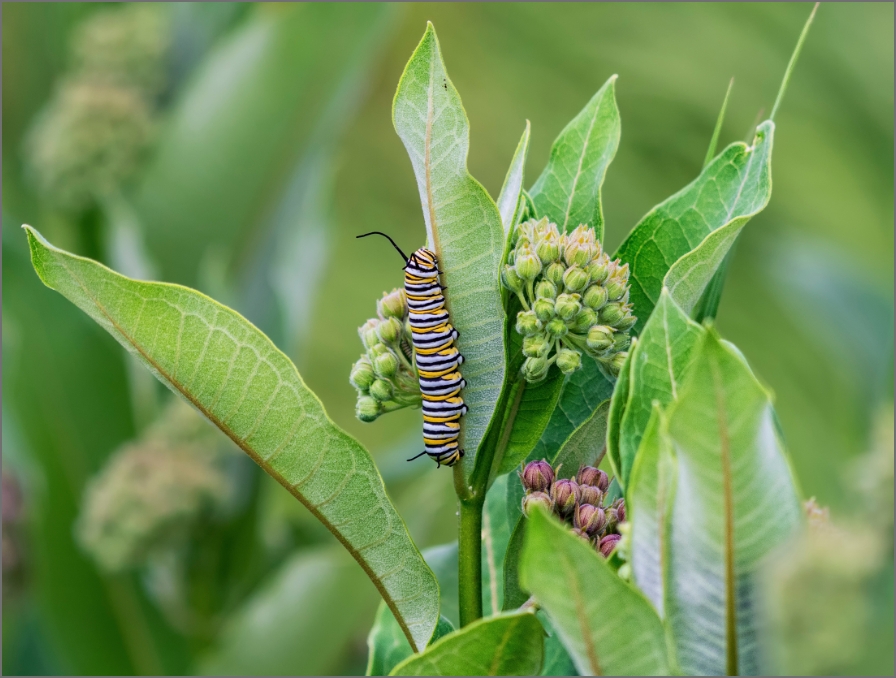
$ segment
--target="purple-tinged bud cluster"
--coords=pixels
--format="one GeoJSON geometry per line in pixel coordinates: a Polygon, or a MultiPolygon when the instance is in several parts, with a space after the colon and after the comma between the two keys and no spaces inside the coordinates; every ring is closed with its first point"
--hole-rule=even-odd
{"type": "Polygon", "coordinates": [[[607,557],[611,554],[620,538],[619,525],[625,521],[625,501],[620,498],[605,506],[604,502],[611,480],[603,470],[589,466],[581,467],[573,479],[557,478],[557,471],[546,460],[528,462],[519,476],[526,493],[521,504],[526,517],[536,505],[555,514],[568,524],[575,534],[592,545],[596,551],[607,557]]]}

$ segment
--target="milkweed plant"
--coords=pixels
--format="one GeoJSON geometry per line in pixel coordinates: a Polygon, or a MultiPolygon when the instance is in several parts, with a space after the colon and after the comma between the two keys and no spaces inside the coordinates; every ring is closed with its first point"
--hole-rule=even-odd
{"type": "MultiPolygon", "coordinates": [[[[33,227],[24,226],[38,276],[92,317],[167,386],[200,412],[310,511],[352,555],[383,597],[369,636],[369,673],[381,675],[750,674],[774,672],[774,642],[762,603],[762,569],[813,527],[791,471],[769,395],[743,354],[712,325],[733,246],[745,224],[770,201],[774,118],[813,16],[809,17],[794,51],[770,117],[757,125],[749,140],[716,150],[724,105],[698,178],[645,214],[614,253],[605,249],[601,186],[621,140],[614,74],[557,136],[541,175],[528,185],[524,173],[531,134],[527,123],[496,200],[468,171],[469,124],[458,93],[448,76],[434,27],[428,25],[399,82],[393,106],[393,124],[410,157],[420,194],[425,232],[420,233],[421,259],[404,257],[405,280],[370,303],[376,314],[359,328],[361,357],[344,371],[357,392],[357,417],[370,422],[401,408],[423,408],[420,449],[438,462],[430,469],[454,485],[459,509],[458,541],[436,556],[418,551],[366,448],[333,424],[288,357],[241,315],[194,290],[169,284],[134,280],[49,244],[33,227]],[[439,453],[449,443],[459,454],[439,453]]],[[[122,567],[156,543],[126,541],[115,531],[132,493],[149,492],[139,479],[140,455],[177,446],[151,432],[141,446],[126,452],[94,486],[78,535],[86,547],[104,551],[109,568],[122,567]]],[[[168,478],[152,479],[154,526],[226,504],[226,477],[199,474],[188,495],[169,496],[168,478]]],[[[384,254],[387,242],[371,239],[358,244],[384,254]]],[[[195,461],[219,469],[216,457],[195,461]]]]}

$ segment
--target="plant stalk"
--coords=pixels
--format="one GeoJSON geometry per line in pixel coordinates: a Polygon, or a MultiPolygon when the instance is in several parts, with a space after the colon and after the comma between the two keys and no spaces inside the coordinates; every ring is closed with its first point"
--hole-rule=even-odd
{"type": "Polygon", "coordinates": [[[484,505],[484,492],[482,496],[475,496],[469,500],[460,502],[459,532],[459,562],[458,566],[459,584],[459,614],[461,628],[481,618],[483,613],[482,600],[482,575],[481,558],[482,536],[482,513],[484,505]]]}

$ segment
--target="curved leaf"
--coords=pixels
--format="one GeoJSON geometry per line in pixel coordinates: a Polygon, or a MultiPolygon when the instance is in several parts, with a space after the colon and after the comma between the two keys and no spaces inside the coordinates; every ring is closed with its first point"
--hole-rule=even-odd
{"type": "Polygon", "coordinates": [[[638,340],[635,336],[632,340],[628,356],[621,369],[614,389],[612,393],[608,415],[607,430],[607,455],[615,476],[619,477],[622,465],[620,453],[620,435],[622,418],[630,396],[630,378],[632,359],[637,347],[638,340]]]}
{"type": "Polygon", "coordinates": [[[554,142],[547,166],[530,191],[539,215],[546,216],[557,224],[561,232],[574,230],[580,223],[594,227],[598,240],[603,240],[604,223],[600,193],[606,171],[617,150],[621,133],[619,114],[615,99],[615,74],[598,91],[579,114],[567,125],[554,142]]]}
{"type": "Polygon", "coordinates": [[[463,376],[467,383],[462,395],[470,411],[462,420],[461,444],[467,451],[464,468],[472,468],[475,452],[484,436],[499,397],[504,377],[504,315],[498,277],[505,241],[501,217],[494,202],[480,183],[469,174],[466,163],[469,145],[469,124],[458,93],[447,76],[434,28],[428,23],[425,34],[407,64],[398,86],[393,105],[393,123],[408,152],[417,179],[429,243],[439,258],[443,284],[447,286],[446,303],[453,324],[459,332],[458,347],[465,358],[463,376]]]}
{"type": "Polygon", "coordinates": [[[502,219],[505,235],[509,235],[517,220],[522,203],[522,197],[525,163],[527,158],[531,126],[527,119],[526,127],[514,154],[497,201],[497,205],[502,219]]]}
{"type": "MultiPolygon", "coordinates": [[[[767,205],[771,194],[771,156],[775,123],[766,120],[758,128],[753,144],[749,146],[741,142],[730,145],[703,170],[695,181],[651,210],[635,227],[615,254],[630,265],[631,300],[638,319],[636,330],[643,328],[659,298],[665,276],[678,260],[696,248],[713,232],[736,221],[741,226],[767,205]]],[[[694,268],[696,263],[704,261],[699,279],[694,275],[688,298],[698,289],[702,293],[721,260],[709,265],[708,250],[721,251],[720,247],[709,247],[687,264],[682,264],[683,269],[694,268]]]]}
{"type": "Polygon", "coordinates": [[[651,414],[653,403],[657,402],[664,407],[671,403],[678,395],[681,381],[693,361],[704,330],[686,316],[671,298],[667,291],[663,290],[658,304],[644,328],[629,360],[629,394],[621,422],[619,438],[620,483],[626,487],[639,445],[651,414]]]}
{"type": "Polygon", "coordinates": [[[411,657],[395,667],[390,675],[439,676],[470,675],[500,676],[505,675],[534,675],[540,671],[543,657],[543,628],[533,612],[502,615],[478,620],[458,631],[443,637],[420,654],[411,657]]]}
{"type": "Polygon", "coordinates": [[[605,451],[607,427],[607,418],[609,407],[609,401],[605,400],[600,405],[566,440],[553,460],[552,464],[555,468],[562,465],[567,473],[576,471],[583,465],[597,466],[605,451]]]}
{"type": "Polygon", "coordinates": [[[64,295],[94,319],[173,391],[188,400],[311,511],[342,543],[363,568],[394,612],[415,646],[424,647],[439,619],[438,585],[387,496],[382,481],[366,449],[330,421],[317,397],[307,388],[292,363],[262,333],[235,312],[190,289],[170,284],[138,282],[119,275],[98,263],[57,249],[30,227],[26,227],[34,267],[44,283],[64,295]]]}
{"type": "Polygon", "coordinates": [[[530,516],[521,564],[521,576],[524,587],[531,591],[547,614],[581,675],[665,675],[669,673],[663,627],[658,616],[644,597],[619,577],[593,548],[543,511],[536,509],[530,516]]]}
{"type": "Polygon", "coordinates": [[[801,526],[802,512],[786,456],[777,435],[770,398],[741,359],[711,331],[706,334],[677,401],[669,408],[669,434],[677,462],[677,484],[670,521],[667,613],[681,668],[687,674],[751,675],[764,673],[758,638],[760,613],[756,577],[761,561],[801,526]]]}

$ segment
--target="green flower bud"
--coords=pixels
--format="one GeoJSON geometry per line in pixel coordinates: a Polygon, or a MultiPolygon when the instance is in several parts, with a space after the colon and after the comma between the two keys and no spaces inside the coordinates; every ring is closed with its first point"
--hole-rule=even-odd
{"type": "Polygon", "coordinates": [[[368,390],[375,378],[375,373],[372,364],[366,356],[362,356],[353,366],[350,376],[350,381],[354,387],[362,391],[368,390]]]}
{"type": "Polygon", "coordinates": [[[554,478],[554,472],[550,464],[543,460],[528,463],[525,467],[521,475],[521,479],[525,489],[529,492],[544,492],[549,490],[554,478]]]}
{"type": "Polygon", "coordinates": [[[381,409],[381,405],[375,398],[368,396],[361,396],[356,403],[356,417],[363,422],[372,422],[379,416],[381,409]]]}
{"type": "Polygon", "coordinates": [[[524,283],[517,273],[515,267],[509,264],[504,267],[502,274],[502,280],[505,286],[513,292],[518,293],[522,291],[524,283]]]}
{"type": "Polygon", "coordinates": [[[625,281],[620,279],[617,272],[606,281],[605,286],[610,300],[619,300],[624,294],[627,291],[628,287],[625,281]]]}
{"type": "Polygon", "coordinates": [[[560,252],[560,239],[553,234],[549,234],[547,237],[539,242],[536,247],[536,252],[543,264],[547,265],[558,260],[560,252]]]}
{"type": "Polygon", "coordinates": [[[565,322],[559,318],[554,318],[545,324],[545,330],[550,338],[557,339],[566,335],[568,331],[568,328],[565,322]]]}
{"type": "Polygon", "coordinates": [[[598,321],[596,312],[590,308],[585,307],[575,316],[573,323],[573,329],[578,333],[587,333],[591,326],[595,325],[598,321]]]}
{"type": "Polygon", "coordinates": [[[395,318],[400,320],[404,318],[407,313],[408,307],[404,289],[396,289],[389,293],[384,293],[383,298],[377,302],[377,307],[379,315],[383,318],[395,318]]]}
{"type": "Polygon", "coordinates": [[[537,357],[541,358],[546,357],[551,347],[551,342],[546,339],[541,333],[536,335],[524,337],[522,351],[525,356],[530,357],[537,357]]]}
{"type": "Polygon", "coordinates": [[[525,360],[522,370],[522,373],[527,382],[537,382],[543,379],[547,374],[549,367],[546,358],[536,357],[530,357],[525,360]]]}
{"type": "Polygon", "coordinates": [[[535,292],[536,298],[543,299],[555,299],[557,295],[557,288],[553,283],[547,280],[543,280],[535,287],[535,292]]]}
{"type": "Polygon", "coordinates": [[[382,379],[376,379],[370,387],[369,391],[371,396],[373,396],[378,402],[385,402],[391,399],[393,394],[393,388],[391,383],[382,379]]]}
{"type": "Polygon", "coordinates": [[[521,279],[528,282],[533,280],[542,272],[542,265],[541,261],[528,245],[517,249],[515,259],[514,267],[517,274],[521,279]]]}
{"type": "Polygon", "coordinates": [[[533,336],[542,330],[542,324],[533,310],[528,311],[521,311],[517,314],[516,331],[525,336],[533,336]]]}
{"type": "Polygon", "coordinates": [[[568,266],[584,266],[594,257],[597,252],[594,230],[584,225],[581,225],[565,236],[564,241],[564,258],[568,266]]]}
{"type": "Polygon", "coordinates": [[[551,264],[545,269],[544,278],[553,284],[558,288],[563,283],[563,279],[566,268],[562,263],[556,262],[551,264]]]}
{"type": "Polygon", "coordinates": [[[606,325],[615,326],[617,322],[621,321],[625,317],[625,312],[621,304],[617,302],[611,302],[604,306],[600,311],[599,317],[601,322],[606,325]]]}
{"type": "Polygon", "coordinates": [[[548,512],[552,512],[554,507],[553,501],[549,495],[541,491],[538,491],[525,495],[522,501],[522,510],[524,515],[528,516],[533,506],[541,506],[548,512]]]}
{"type": "Polygon", "coordinates": [[[555,507],[560,516],[565,518],[571,516],[575,509],[578,499],[578,485],[572,480],[561,479],[553,483],[551,487],[551,497],[554,501],[555,507]]]}
{"type": "Polygon", "coordinates": [[[589,279],[589,275],[582,269],[576,266],[572,266],[566,270],[563,276],[563,282],[567,290],[573,292],[580,292],[588,285],[589,279]]]}
{"type": "Polygon", "coordinates": [[[613,345],[613,351],[616,352],[622,351],[628,349],[631,343],[631,336],[622,332],[617,332],[614,334],[613,345]]]}
{"type": "Polygon", "coordinates": [[[587,346],[596,352],[601,353],[606,351],[612,347],[614,339],[614,334],[612,328],[600,325],[595,325],[589,329],[586,341],[587,346]]]}
{"type": "Polygon", "coordinates": [[[603,286],[596,284],[592,284],[585,292],[583,298],[585,304],[589,307],[595,310],[601,309],[606,303],[608,299],[608,292],[603,286]]]}
{"type": "Polygon", "coordinates": [[[627,311],[626,313],[620,321],[615,324],[617,328],[622,331],[626,331],[630,329],[636,324],[637,318],[627,311]]]}
{"type": "Polygon", "coordinates": [[[369,348],[367,353],[372,362],[379,356],[384,354],[389,353],[389,349],[385,345],[381,343],[377,343],[369,348]]]}
{"type": "Polygon", "coordinates": [[[392,344],[399,340],[403,331],[403,323],[395,317],[390,317],[378,323],[376,329],[377,335],[383,343],[392,344]]]}
{"type": "Polygon", "coordinates": [[[618,375],[622,368],[628,355],[627,351],[622,351],[613,355],[607,366],[609,370],[614,376],[618,376],[618,375]]]}
{"type": "Polygon", "coordinates": [[[560,369],[565,374],[569,374],[577,370],[581,367],[581,356],[579,352],[571,349],[562,348],[558,351],[556,363],[560,369]]]}
{"type": "Polygon", "coordinates": [[[555,304],[552,300],[544,298],[537,299],[533,305],[533,311],[535,315],[542,323],[547,322],[554,318],[555,314],[555,304]]]}
{"type": "Polygon", "coordinates": [[[570,321],[576,316],[581,309],[580,295],[576,294],[564,294],[558,295],[555,305],[556,314],[565,321],[570,321]]]}
{"type": "Polygon", "coordinates": [[[391,353],[386,353],[376,357],[374,367],[377,375],[385,379],[388,379],[395,375],[398,369],[398,361],[395,355],[391,353]]]}
{"type": "Polygon", "coordinates": [[[376,327],[379,322],[375,319],[370,319],[365,324],[358,328],[358,333],[361,340],[366,349],[369,349],[380,342],[379,338],[376,332],[376,327]]]}
{"type": "Polygon", "coordinates": [[[592,282],[598,284],[603,284],[607,279],[610,273],[610,268],[609,263],[606,257],[600,257],[592,261],[587,268],[587,271],[592,282]]]}

